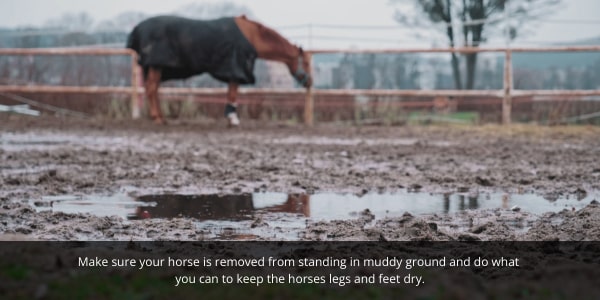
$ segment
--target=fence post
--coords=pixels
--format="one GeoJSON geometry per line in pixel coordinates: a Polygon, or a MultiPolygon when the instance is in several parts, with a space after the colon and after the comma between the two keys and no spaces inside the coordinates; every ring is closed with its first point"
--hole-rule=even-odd
{"type": "Polygon", "coordinates": [[[132,75],[131,82],[132,89],[131,94],[131,107],[132,119],[139,119],[141,115],[141,110],[142,102],[140,98],[139,92],[140,82],[140,76],[139,67],[137,63],[137,54],[132,52],[131,57],[131,71],[132,75]]]}
{"type": "MultiPolygon", "coordinates": [[[[305,98],[304,117],[304,124],[308,126],[313,126],[314,122],[314,103],[313,90],[312,86],[307,89],[305,98]]],[[[308,57],[310,69],[309,70],[311,79],[315,80],[314,79],[312,69],[312,53],[309,53],[308,57]]],[[[314,80],[313,83],[314,85],[314,80]]]]}
{"type": "Polygon", "coordinates": [[[512,100],[512,96],[511,94],[513,81],[512,66],[512,52],[509,48],[505,51],[504,72],[504,95],[502,105],[502,120],[504,125],[507,125],[511,123],[512,100]]]}

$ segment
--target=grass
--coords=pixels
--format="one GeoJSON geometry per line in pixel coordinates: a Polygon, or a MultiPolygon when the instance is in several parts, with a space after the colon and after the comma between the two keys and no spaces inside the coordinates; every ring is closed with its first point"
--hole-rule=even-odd
{"type": "Polygon", "coordinates": [[[479,120],[479,114],[476,112],[457,112],[445,114],[437,114],[417,112],[413,112],[408,115],[408,120],[409,124],[417,124],[425,122],[430,123],[445,123],[468,124],[478,124],[479,120]]]}
{"type": "Polygon", "coordinates": [[[1,274],[9,279],[20,281],[18,280],[24,280],[28,278],[30,274],[30,270],[26,267],[22,265],[16,264],[9,264],[3,268],[1,274]]]}

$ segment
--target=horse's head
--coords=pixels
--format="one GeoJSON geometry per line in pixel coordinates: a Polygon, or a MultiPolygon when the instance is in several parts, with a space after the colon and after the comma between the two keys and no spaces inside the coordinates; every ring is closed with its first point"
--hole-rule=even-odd
{"type": "Polygon", "coordinates": [[[290,70],[293,76],[297,82],[306,88],[310,88],[312,85],[311,69],[310,62],[311,61],[310,57],[310,53],[305,52],[302,48],[297,48],[299,49],[299,53],[291,67],[290,70]]]}

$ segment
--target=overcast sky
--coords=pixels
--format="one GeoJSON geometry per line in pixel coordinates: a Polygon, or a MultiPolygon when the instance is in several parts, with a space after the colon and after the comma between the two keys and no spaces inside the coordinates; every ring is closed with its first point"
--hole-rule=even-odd
{"type": "MultiPolygon", "coordinates": [[[[391,46],[411,46],[415,44],[414,38],[400,31],[388,30],[349,30],[313,28],[311,33],[315,38],[308,40],[309,28],[292,29],[285,26],[310,23],[319,24],[398,25],[392,18],[396,6],[390,5],[388,0],[231,0],[233,2],[247,6],[261,22],[281,31],[285,36],[307,47],[321,48],[326,47],[350,47],[369,48],[391,46]],[[341,40],[345,36],[352,36],[357,40],[341,40]],[[318,36],[332,36],[325,40],[316,38],[318,36]],[[379,40],[392,40],[383,43],[379,40]]],[[[0,27],[42,26],[48,19],[60,17],[63,13],[88,12],[97,22],[111,18],[125,11],[140,11],[149,14],[168,14],[189,3],[215,2],[215,0],[93,0],[1,0],[0,5],[0,27]]],[[[518,42],[522,44],[535,44],[539,42],[559,42],[596,37],[600,36],[600,5],[600,0],[563,0],[564,4],[558,12],[547,18],[554,20],[595,20],[599,23],[592,24],[565,22],[567,23],[540,23],[530,35],[518,42]]]]}

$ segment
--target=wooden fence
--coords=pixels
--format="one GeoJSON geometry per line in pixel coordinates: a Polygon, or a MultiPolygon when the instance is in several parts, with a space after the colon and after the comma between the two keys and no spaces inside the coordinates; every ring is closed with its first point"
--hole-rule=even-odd
{"type": "MultiPolygon", "coordinates": [[[[304,117],[304,123],[311,126],[314,122],[314,95],[323,95],[354,96],[358,95],[373,96],[397,96],[448,97],[477,96],[496,97],[502,100],[502,119],[504,124],[509,124],[511,120],[512,98],[516,96],[565,96],[569,97],[600,96],[600,89],[592,90],[513,90],[512,53],[523,52],[600,52],[600,46],[580,46],[572,47],[559,47],[501,48],[476,48],[472,47],[428,49],[392,49],[358,50],[333,49],[311,50],[310,54],[343,53],[397,54],[404,53],[473,53],[490,52],[505,53],[503,89],[499,90],[379,90],[345,89],[331,90],[312,89],[307,91],[303,89],[242,88],[239,93],[243,95],[256,95],[267,94],[276,95],[305,94],[304,117]]],[[[137,54],[129,49],[68,48],[0,48],[0,55],[93,55],[97,56],[118,55],[131,57],[131,87],[89,86],[19,85],[0,85],[0,92],[29,93],[71,93],[94,94],[115,93],[131,95],[131,104],[132,118],[139,118],[143,105],[142,96],[144,91],[141,81],[140,69],[137,64],[137,54]]],[[[198,94],[205,95],[225,93],[225,89],[215,88],[161,88],[161,94],[184,94],[189,95],[198,94]]]]}

